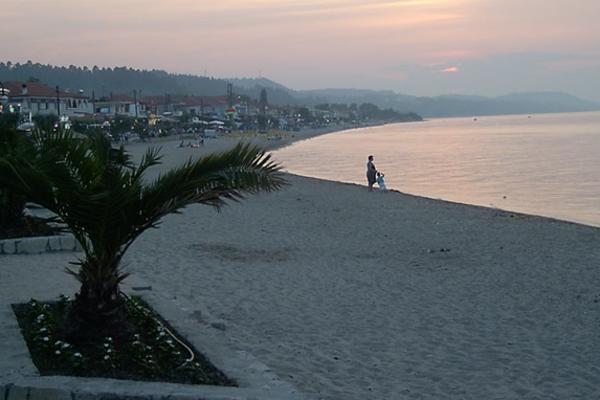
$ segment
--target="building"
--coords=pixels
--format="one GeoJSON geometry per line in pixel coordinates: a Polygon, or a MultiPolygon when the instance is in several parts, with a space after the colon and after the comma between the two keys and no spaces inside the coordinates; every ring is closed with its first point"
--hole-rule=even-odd
{"type": "Polygon", "coordinates": [[[162,115],[171,113],[175,115],[186,113],[197,116],[220,117],[224,117],[228,108],[228,101],[226,96],[197,96],[166,95],[162,96],[147,96],[143,98],[143,102],[147,105],[149,111],[156,115],[162,115]]]}
{"type": "Polygon", "coordinates": [[[93,101],[93,106],[94,114],[98,114],[112,117],[117,116],[140,117],[145,117],[147,114],[147,107],[144,102],[138,101],[132,97],[125,95],[112,95],[108,98],[104,98],[93,101]]]}
{"type": "Polygon", "coordinates": [[[185,96],[181,99],[181,103],[179,106],[179,110],[194,115],[203,116],[203,115],[207,116],[224,117],[228,108],[228,101],[226,96],[185,96]]]}
{"type": "Polygon", "coordinates": [[[5,93],[8,97],[8,103],[7,107],[11,110],[22,114],[39,115],[65,115],[70,117],[91,114],[93,110],[88,98],[81,93],[72,93],[67,90],[60,90],[38,82],[4,82],[5,93]]]}

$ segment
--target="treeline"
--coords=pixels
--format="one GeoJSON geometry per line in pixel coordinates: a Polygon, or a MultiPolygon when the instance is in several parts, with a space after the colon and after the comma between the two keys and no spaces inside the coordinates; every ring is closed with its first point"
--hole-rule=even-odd
{"type": "MultiPolygon", "coordinates": [[[[69,89],[73,92],[83,90],[86,95],[91,96],[93,91],[97,98],[110,96],[110,94],[131,94],[135,89],[143,95],[194,95],[215,96],[226,95],[228,82],[222,79],[182,74],[174,74],[159,70],[144,70],[125,67],[92,67],[71,65],[67,67],[61,66],[46,65],[30,61],[22,63],[0,62],[0,81],[37,81],[53,86],[57,85],[65,89],[69,89]]],[[[269,97],[272,102],[279,104],[294,104],[298,101],[283,90],[269,87],[269,97]]],[[[255,99],[259,97],[262,87],[258,85],[254,87],[234,87],[234,94],[248,96],[255,99]]]]}

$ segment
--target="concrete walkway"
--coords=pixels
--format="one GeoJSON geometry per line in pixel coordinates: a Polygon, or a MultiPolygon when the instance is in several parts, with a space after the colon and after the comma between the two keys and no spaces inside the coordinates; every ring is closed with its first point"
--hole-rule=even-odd
{"type": "Polygon", "coordinates": [[[22,255],[0,255],[0,355],[0,400],[81,400],[119,399],[138,400],[154,398],[168,398],[172,400],[204,399],[209,400],[266,400],[285,399],[300,400],[305,398],[294,388],[280,379],[265,365],[246,352],[233,350],[224,345],[223,331],[206,321],[200,322],[197,317],[198,313],[192,314],[173,299],[166,291],[152,290],[137,293],[132,287],[149,287],[149,283],[132,276],[124,287],[125,292],[140,294],[184,337],[219,368],[239,384],[240,388],[229,388],[204,385],[191,385],[142,382],[108,379],[41,376],[32,361],[10,304],[27,302],[32,298],[42,301],[56,299],[59,294],[73,295],[78,289],[78,283],[63,270],[82,253],[71,252],[22,255]]]}

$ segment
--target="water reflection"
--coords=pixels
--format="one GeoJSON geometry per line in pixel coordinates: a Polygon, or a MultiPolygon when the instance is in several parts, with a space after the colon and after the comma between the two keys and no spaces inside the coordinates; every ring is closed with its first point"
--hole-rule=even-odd
{"type": "Polygon", "coordinates": [[[284,163],[289,172],[326,179],[365,184],[365,167],[367,154],[374,154],[377,167],[386,174],[387,186],[406,192],[430,197],[542,215],[600,226],[600,113],[574,113],[525,116],[479,117],[476,122],[471,118],[438,119],[420,123],[398,124],[340,132],[297,143],[276,152],[275,157],[284,163]]]}

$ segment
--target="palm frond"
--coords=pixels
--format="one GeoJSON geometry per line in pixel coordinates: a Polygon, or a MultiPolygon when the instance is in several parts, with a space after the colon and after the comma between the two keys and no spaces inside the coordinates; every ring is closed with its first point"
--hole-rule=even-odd
{"type": "Polygon", "coordinates": [[[138,166],[133,165],[124,148],[114,149],[103,135],[80,140],[67,132],[58,131],[49,133],[37,132],[31,137],[37,153],[32,159],[0,156],[0,185],[6,185],[19,193],[26,193],[28,198],[55,213],[70,229],[83,247],[85,258],[79,262],[77,271],[68,271],[80,280],[101,280],[112,274],[123,280],[127,275],[119,271],[119,263],[126,250],[145,230],[156,227],[166,215],[177,212],[191,204],[203,204],[220,208],[229,201],[238,201],[247,194],[278,189],[286,184],[279,165],[259,147],[241,143],[229,151],[207,156],[195,161],[189,160],[183,165],[168,171],[149,183],[144,182],[144,176],[148,169],[161,162],[160,149],[148,149],[138,166]]]}

